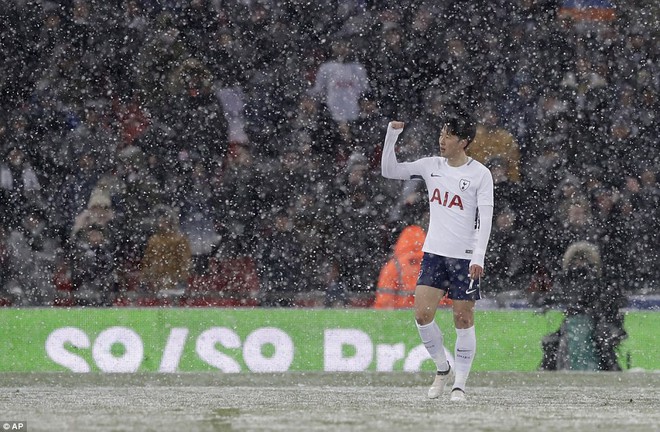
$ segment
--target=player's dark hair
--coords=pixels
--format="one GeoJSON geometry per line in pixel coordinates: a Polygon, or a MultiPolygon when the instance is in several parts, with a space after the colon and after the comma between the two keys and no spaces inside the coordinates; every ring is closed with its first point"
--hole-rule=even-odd
{"type": "Polygon", "coordinates": [[[446,123],[448,127],[448,132],[453,135],[457,136],[461,139],[465,139],[469,143],[465,146],[465,150],[473,140],[476,134],[476,129],[477,123],[475,117],[467,112],[459,106],[455,106],[448,110],[446,117],[446,123]]]}

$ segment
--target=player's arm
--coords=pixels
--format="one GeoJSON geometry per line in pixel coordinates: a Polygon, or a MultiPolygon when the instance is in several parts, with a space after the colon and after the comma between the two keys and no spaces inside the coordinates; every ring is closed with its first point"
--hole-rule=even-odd
{"type": "Polygon", "coordinates": [[[477,279],[483,276],[485,256],[492,228],[493,211],[494,207],[491,205],[478,205],[479,221],[479,229],[477,233],[477,241],[470,265],[469,271],[471,279],[477,279]]]}
{"type": "Polygon", "coordinates": [[[323,63],[319,68],[319,69],[316,75],[314,84],[312,88],[308,89],[307,94],[312,97],[317,98],[323,95],[326,89],[328,80],[327,66],[323,63]]]}
{"type": "Polygon", "coordinates": [[[410,179],[411,175],[406,163],[398,163],[395,152],[395,144],[404,127],[404,123],[399,121],[393,121],[389,123],[385,139],[381,162],[382,175],[387,178],[405,180],[410,179]]]}
{"type": "Polygon", "coordinates": [[[477,195],[477,202],[479,221],[477,236],[477,240],[470,265],[470,278],[475,279],[484,275],[484,266],[485,256],[492,228],[492,224],[494,204],[494,189],[492,176],[489,170],[483,177],[477,195]]]}

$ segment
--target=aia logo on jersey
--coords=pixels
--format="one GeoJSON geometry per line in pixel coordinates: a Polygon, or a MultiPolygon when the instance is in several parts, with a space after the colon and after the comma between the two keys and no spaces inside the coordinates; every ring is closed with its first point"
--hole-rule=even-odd
{"type": "Polygon", "coordinates": [[[453,195],[452,193],[451,198],[449,192],[445,192],[443,196],[437,187],[433,192],[430,201],[432,204],[435,200],[439,204],[448,208],[451,208],[455,206],[460,208],[460,211],[464,209],[461,197],[458,195],[453,195]]]}
{"type": "Polygon", "coordinates": [[[465,179],[461,179],[459,183],[459,187],[462,192],[464,192],[469,186],[470,185],[470,181],[465,179]]]}

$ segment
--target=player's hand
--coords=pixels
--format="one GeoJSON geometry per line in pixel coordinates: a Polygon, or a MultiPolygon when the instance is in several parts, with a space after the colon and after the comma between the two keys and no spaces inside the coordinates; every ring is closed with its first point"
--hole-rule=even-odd
{"type": "Polygon", "coordinates": [[[393,129],[403,129],[405,125],[405,123],[400,121],[394,121],[390,122],[390,124],[393,129]]]}
{"type": "Polygon", "coordinates": [[[469,268],[469,277],[474,280],[478,279],[482,277],[484,273],[484,268],[476,264],[472,264],[469,268]]]}

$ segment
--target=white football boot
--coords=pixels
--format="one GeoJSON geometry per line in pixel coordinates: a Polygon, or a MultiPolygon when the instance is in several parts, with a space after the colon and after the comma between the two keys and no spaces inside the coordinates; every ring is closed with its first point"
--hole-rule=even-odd
{"type": "Polygon", "coordinates": [[[428,398],[433,399],[438,398],[443,392],[446,386],[449,382],[453,382],[455,376],[453,368],[452,369],[450,365],[449,368],[446,372],[442,372],[438,371],[436,375],[435,379],[432,385],[428,391],[428,398]]]}
{"type": "Polygon", "coordinates": [[[462,402],[466,401],[466,397],[465,393],[462,389],[458,388],[454,388],[451,392],[450,397],[450,401],[455,402],[462,402]]]}

